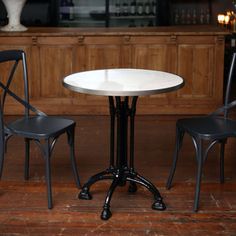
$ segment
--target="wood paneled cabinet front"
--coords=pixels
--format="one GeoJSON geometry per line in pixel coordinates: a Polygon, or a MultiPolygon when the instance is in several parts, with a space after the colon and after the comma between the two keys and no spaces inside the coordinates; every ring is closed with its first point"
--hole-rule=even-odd
{"type": "MultiPolygon", "coordinates": [[[[70,91],[62,86],[62,79],[67,75],[80,71],[107,68],[137,68],[161,70],[179,74],[185,79],[185,87],[175,92],[150,96],[139,97],[137,113],[142,114],[197,114],[206,113],[215,109],[218,105],[222,103],[223,85],[223,74],[224,40],[223,36],[214,35],[202,36],[193,36],[177,34],[151,35],[144,36],[144,35],[121,34],[117,35],[82,35],[64,36],[49,36],[0,37],[0,50],[11,49],[22,49],[26,51],[29,69],[30,91],[31,102],[45,112],[49,114],[108,114],[108,102],[106,97],[81,94],[70,91]]],[[[8,114],[17,114],[19,111],[16,104],[11,104],[9,100],[8,114]]],[[[1,68],[1,75],[5,75],[7,68],[1,68]]]]}

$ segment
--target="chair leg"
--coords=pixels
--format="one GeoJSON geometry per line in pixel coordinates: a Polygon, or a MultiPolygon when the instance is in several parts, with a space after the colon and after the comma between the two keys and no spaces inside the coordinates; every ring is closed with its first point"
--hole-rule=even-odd
{"type": "Polygon", "coordinates": [[[5,147],[4,149],[5,143],[4,145],[4,140],[0,139],[0,180],[2,176],[4,162],[5,150],[4,151],[5,147]]]}
{"type": "Polygon", "coordinates": [[[174,153],[172,166],[169,174],[168,180],[166,186],[167,189],[170,189],[171,187],[172,182],[175,172],[178,158],[179,154],[179,151],[181,147],[183,138],[184,136],[184,132],[179,129],[181,128],[176,127],[176,140],[175,149],[174,153]]]}
{"type": "Polygon", "coordinates": [[[48,205],[48,209],[52,209],[53,208],[52,199],[51,181],[51,168],[50,157],[51,159],[50,154],[50,145],[49,140],[46,140],[45,149],[45,163],[46,171],[45,175],[47,187],[47,191],[48,205]]]}
{"type": "Polygon", "coordinates": [[[197,212],[198,210],[199,202],[200,192],[201,180],[202,174],[203,158],[203,153],[202,140],[200,140],[195,144],[197,144],[196,147],[197,160],[198,164],[197,171],[196,188],[195,193],[194,207],[194,211],[197,212]]]}
{"type": "Polygon", "coordinates": [[[67,132],[68,138],[68,142],[70,146],[70,156],[73,172],[76,184],[78,188],[81,188],[81,185],[78,172],[77,167],[77,165],[75,157],[74,139],[74,128],[75,128],[74,126],[72,130],[71,128],[71,130],[67,132]]]}
{"type": "Polygon", "coordinates": [[[26,138],[25,139],[25,168],[24,175],[24,179],[27,180],[29,179],[29,163],[30,147],[30,140],[26,138]]]}
{"type": "Polygon", "coordinates": [[[5,152],[5,147],[6,149],[5,144],[6,146],[5,137],[4,126],[3,117],[2,104],[2,100],[0,103],[0,178],[1,180],[3,169],[4,160],[5,152]]]}
{"type": "Polygon", "coordinates": [[[220,144],[220,183],[224,183],[224,153],[226,140],[223,140],[220,144]]]}

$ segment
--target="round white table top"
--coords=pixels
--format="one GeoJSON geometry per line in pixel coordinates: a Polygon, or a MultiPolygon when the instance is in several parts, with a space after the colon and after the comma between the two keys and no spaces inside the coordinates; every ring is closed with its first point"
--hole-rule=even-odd
{"type": "Polygon", "coordinates": [[[184,81],[180,76],[170,73],[160,71],[140,69],[107,69],[103,70],[94,70],[76,73],[70,75],[64,78],[63,85],[69,89],[77,92],[89,94],[111,96],[131,96],[150,95],[154,94],[167,92],[175,90],[180,88],[184,85],[184,81]]]}

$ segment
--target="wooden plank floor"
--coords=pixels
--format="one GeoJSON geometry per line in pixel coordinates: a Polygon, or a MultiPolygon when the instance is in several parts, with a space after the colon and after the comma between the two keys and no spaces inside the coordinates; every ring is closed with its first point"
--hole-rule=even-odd
{"type": "MultiPolygon", "coordinates": [[[[196,167],[194,157],[194,151],[191,141],[187,136],[184,140],[184,144],[174,180],[174,187],[170,190],[166,190],[165,185],[172,160],[175,135],[175,123],[178,116],[138,116],[136,120],[135,146],[136,170],[149,179],[157,186],[161,193],[167,206],[166,211],[160,212],[151,210],[152,196],[144,187],[139,187],[137,193],[129,194],[126,187],[119,187],[114,193],[111,204],[112,218],[107,221],[101,221],[100,215],[105,195],[110,183],[106,181],[95,184],[91,189],[94,198],[89,201],[77,199],[78,190],[73,181],[68,154],[68,148],[66,142],[66,137],[61,137],[56,146],[52,161],[52,173],[54,209],[47,210],[46,191],[44,180],[44,163],[37,146],[33,144],[31,151],[30,178],[27,182],[23,180],[23,139],[13,138],[9,142],[2,179],[0,183],[0,235],[106,235],[110,234],[115,235],[186,235],[191,236],[204,235],[236,235],[236,162],[235,153],[236,149],[235,140],[230,140],[226,146],[225,171],[226,181],[223,185],[219,183],[219,156],[217,150],[210,153],[207,162],[205,163],[200,202],[200,209],[197,214],[192,211],[195,186],[195,177],[196,167]]],[[[76,153],[81,180],[83,184],[90,176],[107,167],[109,152],[109,118],[105,116],[78,116],[73,118],[77,121],[76,140],[76,153]]]]}

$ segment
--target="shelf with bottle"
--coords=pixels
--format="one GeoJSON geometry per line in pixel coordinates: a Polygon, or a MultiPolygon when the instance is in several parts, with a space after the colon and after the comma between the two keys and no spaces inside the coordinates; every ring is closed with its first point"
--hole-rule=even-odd
{"type": "Polygon", "coordinates": [[[112,0],[114,1],[110,1],[109,10],[109,26],[128,26],[141,25],[141,26],[145,25],[154,26],[156,23],[157,1],[155,0],[112,0]],[[125,21],[127,21],[126,25],[125,21]]]}
{"type": "Polygon", "coordinates": [[[80,0],[60,0],[59,13],[59,26],[66,26],[70,27],[77,26],[82,26],[86,27],[95,26],[107,27],[140,26],[156,26],[158,22],[157,18],[159,10],[157,5],[161,0],[98,0],[94,1],[80,0]]]}
{"type": "Polygon", "coordinates": [[[59,10],[59,26],[72,27],[76,26],[77,27],[105,27],[106,25],[106,13],[105,11],[106,7],[105,0],[88,1],[86,0],[61,0],[59,10]]]}
{"type": "Polygon", "coordinates": [[[211,24],[211,2],[210,0],[190,1],[180,1],[174,0],[176,1],[170,1],[170,24],[173,25],[193,25],[197,24],[200,25],[204,25],[211,24]]]}
{"type": "Polygon", "coordinates": [[[196,10],[198,9],[184,8],[177,8],[173,10],[175,11],[174,12],[172,16],[173,17],[172,20],[171,24],[176,25],[186,25],[203,24],[210,24],[211,22],[211,17],[208,9],[200,8],[202,9],[196,10]]]}

